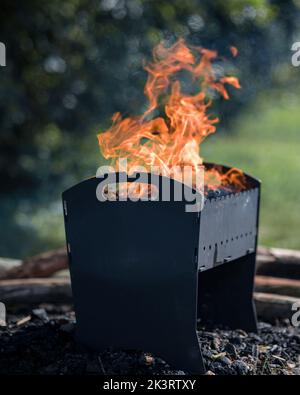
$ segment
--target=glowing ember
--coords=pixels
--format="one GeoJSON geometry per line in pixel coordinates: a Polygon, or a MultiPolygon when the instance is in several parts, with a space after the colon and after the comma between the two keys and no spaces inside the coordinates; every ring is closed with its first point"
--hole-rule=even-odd
{"type": "MultiPolygon", "coordinates": [[[[224,76],[218,77],[213,67],[213,62],[217,57],[218,52],[198,47],[188,47],[182,38],[168,49],[161,43],[153,49],[153,61],[145,66],[148,76],[144,91],[149,103],[148,107],[143,115],[124,118],[119,113],[115,113],[112,118],[113,124],[107,131],[98,135],[99,144],[103,155],[106,159],[112,159],[112,165],[119,166],[119,158],[126,158],[129,170],[137,166],[143,166],[150,171],[150,167],[158,166],[162,175],[177,178],[172,172],[174,166],[192,166],[195,178],[203,167],[203,160],[199,153],[199,146],[206,137],[216,131],[217,118],[209,115],[208,110],[212,103],[209,93],[216,91],[225,99],[230,98],[225,86],[230,85],[236,88],[240,88],[238,79],[232,76],[224,76]],[[192,96],[183,92],[181,84],[176,75],[182,71],[188,72],[192,79],[193,85],[199,87],[198,92],[192,96]],[[150,117],[156,109],[164,113],[164,117],[150,117]]],[[[244,177],[242,172],[237,169],[232,169],[224,175],[216,167],[205,171],[205,187],[211,189],[226,188],[233,186],[236,191],[244,188],[244,177]]],[[[237,56],[237,49],[231,46],[230,50],[233,56],[237,56]]]]}

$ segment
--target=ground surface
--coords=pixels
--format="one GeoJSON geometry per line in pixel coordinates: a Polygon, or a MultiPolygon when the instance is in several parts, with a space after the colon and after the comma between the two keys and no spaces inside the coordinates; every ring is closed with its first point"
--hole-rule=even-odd
{"type": "MultiPolygon", "coordinates": [[[[101,354],[89,351],[74,342],[74,314],[68,306],[42,306],[32,311],[24,311],[14,315],[9,315],[6,328],[0,328],[0,374],[149,374],[182,374],[183,372],[174,370],[162,360],[140,352],[127,352],[116,350],[108,350],[101,354]]],[[[209,331],[200,331],[199,336],[206,365],[209,374],[237,375],[270,374],[282,374],[287,375],[300,374],[299,356],[300,352],[300,330],[286,325],[276,326],[260,323],[259,334],[248,334],[240,330],[232,331],[219,330],[209,331]]]]}

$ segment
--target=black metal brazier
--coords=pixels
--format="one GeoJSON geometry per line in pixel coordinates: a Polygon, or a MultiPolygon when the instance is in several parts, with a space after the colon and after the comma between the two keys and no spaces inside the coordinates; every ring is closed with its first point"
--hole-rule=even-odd
{"type": "MultiPolygon", "coordinates": [[[[97,350],[102,350],[111,347],[129,349],[139,349],[159,355],[172,365],[191,373],[201,373],[205,372],[196,330],[197,320],[204,324],[220,325],[252,331],[257,329],[255,309],[253,303],[253,288],[258,226],[260,182],[247,175],[247,189],[242,192],[206,199],[202,212],[185,212],[185,201],[176,201],[171,193],[170,201],[97,201],[95,190],[101,179],[91,178],[76,185],[63,193],[64,216],[72,286],[77,325],[77,337],[79,341],[97,350]]],[[[171,186],[180,187],[179,182],[170,179],[171,186]]]]}

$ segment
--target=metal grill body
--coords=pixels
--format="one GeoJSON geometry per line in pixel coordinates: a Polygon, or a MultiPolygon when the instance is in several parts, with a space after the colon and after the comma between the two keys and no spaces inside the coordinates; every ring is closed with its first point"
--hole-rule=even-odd
{"type": "MultiPolygon", "coordinates": [[[[259,194],[259,182],[248,176],[250,188],[244,192],[206,201],[200,213],[185,213],[185,201],[176,201],[171,193],[170,201],[111,201],[99,202],[96,197],[96,189],[100,179],[92,178],[78,184],[63,193],[64,216],[74,303],[77,325],[76,335],[79,341],[100,351],[110,347],[129,349],[139,349],[159,355],[173,366],[192,373],[204,373],[204,366],[196,332],[197,320],[205,324],[222,325],[256,331],[256,318],[252,300],[258,220],[259,194]]],[[[181,186],[177,181],[169,180],[172,188],[181,186]]]]}

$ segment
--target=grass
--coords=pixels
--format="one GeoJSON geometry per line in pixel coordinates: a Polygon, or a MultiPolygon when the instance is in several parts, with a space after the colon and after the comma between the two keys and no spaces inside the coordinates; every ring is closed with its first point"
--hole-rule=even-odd
{"type": "Polygon", "coordinates": [[[239,167],[262,181],[262,203],[260,219],[260,243],[272,246],[300,249],[300,133],[299,128],[300,122],[299,101],[286,98],[275,105],[269,100],[263,99],[243,115],[237,119],[233,126],[230,134],[221,134],[212,136],[203,143],[201,152],[206,161],[212,161],[239,167]]]}

